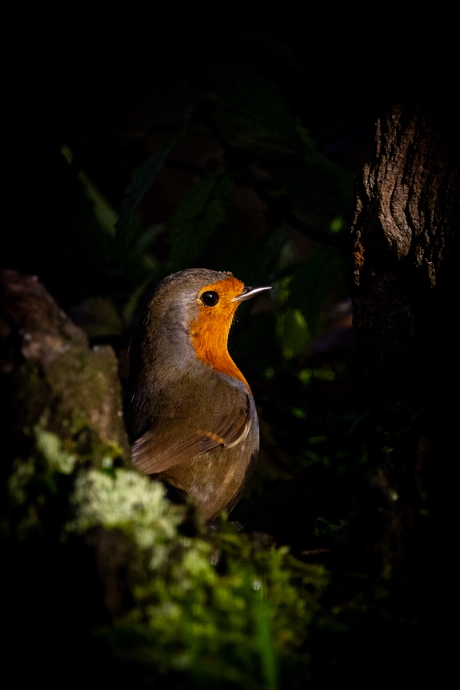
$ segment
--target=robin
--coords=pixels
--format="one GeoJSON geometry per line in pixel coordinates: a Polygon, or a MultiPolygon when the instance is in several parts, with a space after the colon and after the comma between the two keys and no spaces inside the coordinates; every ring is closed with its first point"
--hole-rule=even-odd
{"type": "Polygon", "coordinates": [[[224,510],[230,511],[238,501],[245,485],[253,471],[259,448],[259,426],[253,395],[246,380],[229,355],[227,345],[229,330],[239,304],[266,290],[271,286],[247,287],[230,273],[201,269],[187,269],[169,276],[162,281],[144,304],[130,347],[130,373],[127,398],[127,424],[132,446],[132,462],[142,472],[165,481],[190,495],[206,519],[211,519],[224,510]]]}

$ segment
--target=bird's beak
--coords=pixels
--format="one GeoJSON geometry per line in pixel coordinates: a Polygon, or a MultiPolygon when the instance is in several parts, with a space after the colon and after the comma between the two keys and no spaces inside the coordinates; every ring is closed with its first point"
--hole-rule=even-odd
{"type": "Polygon", "coordinates": [[[255,286],[253,287],[245,286],[242,291],[241,294],[233,298],[232,301],[241,302],[250,299],[260,293],[266,291],[271,290],[273,286],[255,286]]]}

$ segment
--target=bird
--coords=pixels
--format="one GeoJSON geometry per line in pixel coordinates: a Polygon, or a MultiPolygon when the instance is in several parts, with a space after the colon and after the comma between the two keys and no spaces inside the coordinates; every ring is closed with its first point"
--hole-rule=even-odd
{"type": "Polygon", "coordinates": [[[212,520],[225,510],[228,514],[240,499],[243,489],[253,472],[259,449],[259,424],[253,395],[248,383],[228,352],[228,335],[238,306],[243,302],[271,289],[271,286],[249,287],[228,272],[191,267],[164,278],[146,300],[142,308],[130,344],[130,370],[127,388],[126,422],[132,453],[132,463],[140,471],[187,493],[206,520],[212,520]]]}

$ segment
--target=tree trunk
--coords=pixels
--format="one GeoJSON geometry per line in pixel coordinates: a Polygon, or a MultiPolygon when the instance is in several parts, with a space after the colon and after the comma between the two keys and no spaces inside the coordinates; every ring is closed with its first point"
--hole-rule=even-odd
{"type": "Polygon", "coordinates": [[[458,309],[458,228],[459,224],[458,135],[450,113],[437,104],[428,103],[420,106],[396,106],[377,124],[375,157],[365,168],[357,189],[356,211],[352,232],[354,245],[352,291],[355,330],[365,382],[368,387],[379,426],[385,435],[388,456],[374,478],[381,488],[379,512],[385,517],[384,537],[376,548],[376,568],[380,578],[390,583],[392,605],[400,606],[399,615],[414,624],[413,651],[419,674],[424,675],[425,651],[433,657],[434,643],[433,632],[439,638],[447,628],[442,617],[449,611],[449,559],[456,534],[452,530],[456,499],[456,483],[452,477],[453,460],[458,457],[457,443],[459,368],[457,325],[458,309]]]}
{"type": "Polygon", "coordinates": [[[459,204],[458,167],[458,134],[438,105],[430,104],[419,107],[395,107],[377,126],[374,162],[365,167],[358,190],[353,232],[354,247],[353,286],[354,327],[361,355],[364,375],[371,389],[374,401],[385,410],[400,413],[414,412],[449,383],[457,359],[455,339],[458,286],[458,272],[455,261],[458,244],[459,204]]]}

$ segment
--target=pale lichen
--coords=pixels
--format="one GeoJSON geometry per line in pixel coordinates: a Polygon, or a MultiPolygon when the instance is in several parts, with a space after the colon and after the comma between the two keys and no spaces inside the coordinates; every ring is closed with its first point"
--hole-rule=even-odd
{"type": "Polygon", "coordinates": [[[152,482],[146,477],[130,470],[118,469],[110,473],[91,469],[80,473],[76,480],[73,498],[76,514],[76,518],[67,525],[67,530],[82,533],[95,526],[102,526],[107,529],[118,529],[133,537],[137,545],[142,549],[147,549],[162,541],[172,539],[183,516],[183,510],[173,505],[165,499],[165,490],[160,482],[152,482]]]}

